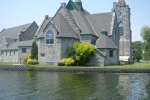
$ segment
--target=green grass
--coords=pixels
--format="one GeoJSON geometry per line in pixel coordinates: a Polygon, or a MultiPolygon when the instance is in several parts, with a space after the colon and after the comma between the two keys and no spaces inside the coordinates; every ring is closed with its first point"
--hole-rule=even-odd
{"type": "MultiPolygon", "coordinates": [[[[55,68],[53,67],[57,68],[55,67],[60,68],[69,68],[67,67],[72,68],[136,68],[141,69],[139,68],[143,69],[150,68],[150,63],[146,64],[148,63],[142,62],[137,62],[133,64],[125,64],[110,66],[57,66],[42,64],[37,65],[33,65],[31,66],[38,67],[42,67],[40,68],[44,67],[48,67],[55,68]]],[[[0,62],[0,65],[12,65],[17,63],[5,62],[0,62]]]]}
{"type": "Polygon", "coordinates": [[[8,62],[0,62],[0,65],[12,65],[16,63],[8,62]]]}
{"type": "Polygon", "coordinates": [[[134,64],[125,64],[110,66],[56,66],[43,64],[35,65],[32,66],[39,67],[50,67],[54,68],[52,67],[63,68],[69,68],[67,67],[71,68],[69,67],[74,68],[86,68],[84,67],[89,68],[139,68],[143,69],[150,68],[150,63],[148,63],[148,64],[143,62],[139,62],[138,64],[138,62],[134,64]]]}

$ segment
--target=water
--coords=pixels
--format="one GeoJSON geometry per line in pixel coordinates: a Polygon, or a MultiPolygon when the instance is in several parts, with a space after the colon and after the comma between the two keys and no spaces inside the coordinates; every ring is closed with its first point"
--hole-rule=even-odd
{"type": "Polygon", "coordinates": [[[61,73],[39,72],[28,72],[8,71],[0,71],[0,100],[150,100],[150,75],[148,74],[114,74],[86,73],[61,73]]]}

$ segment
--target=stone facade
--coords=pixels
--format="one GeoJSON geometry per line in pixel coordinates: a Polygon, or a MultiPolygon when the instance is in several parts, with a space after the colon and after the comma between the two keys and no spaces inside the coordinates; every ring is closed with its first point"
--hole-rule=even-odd
{"type": "Polygon", "coordinates": [[[49,18],[47,15],[44,20],[36,34],[36,38],[38,46],[38,57],[39,63],[49,64],[53,65],[57,65],[61,60],[62,59],[67,57],[67,54],[68,48],[72,47],[74,43],[78,41],[81,42],[85,42],[91,44],[96,47],[95,48],[96,54],[92,57],[91,58],[90,62],[85,65],[97,66],[114,65],[115,65],[119,63],[119,50],[118,52],[119,44],[119,38],[120,40],[118,33],[118,25],[116,13],[112,12],[104,14],[93,14],[93,15],[89,13],[82,8],[82,3],[74,2],[70,0],[68,4],[63,3],[62,2],[60,7],[54,16],[55,17],[49,18]],[[47,37],[50,38],[47,35],[49,31],[51,31],[50,40],[51,38],[54,42],[47,44],[47,37]],[[106,24],[100,28],[96,26],[103,25],[98,23],[101,23],[106,24]],[[107,30],[105,35],[101,33],[105,30],[107,30]],[[104,37],[104,41],[100,41],[102,37],[104,37]],[[98,19],[96,23],[94,22],[95,18],[98,19]],[[98,43],[98,41],[102,42],[104,43],[98,43]],[[110,54],[110,50],[111,52],[111,57],[110,54]],[[106,19],[103,18],[106,17],[106,19]],[[100,17],[102,18],[97,18],[100,17]],[[104,26],[107,25],[109,26],[104,26]]]}
{"type": "Polygon", "coordinates": [[[22,63],[24,58],[25,58],[26,54],[30,53],[31,51],[32,44],[34,40],[33,39],[34,36],[38,28],[38,24],[37,26],[36,22],[34,22],[32,23],[23,25],[11,28],[5,29],[0,33],[0,61],[5,62],[11,62],[22,63]],[[22,53],[22,49],[24,49],[24,50],[22,53]]]}
{"type": "Polygon", "coordinates": [[[23,61],[27,54],[31,52],[31,48],[33,47],[18,47],[18,50],[6,50],[2,51],[4,52],[1,57],[3,58],[1,60],[4,62],[12,62],[19,63],[23,63],[23,61]],[[26,49],[26,52],[22,52],[22,49],[26,49]]]}
{"type": "Polygon", "coordinates": [[[4,51],[4,52],[1,57],[2,57],[1,61],[4,62],[18,62],[18,50],[13,50],[15,51],[10,50],[12,51],[4,51]]]}
{"type": "Polygon", "coordinates": [[[57,32],[52,25],[49,25],[46,29],[43,34],[44,34],[42,38],[38,39],[37,38],[38,52],[38,57],[39,63],[49,64],[53,65],[57,65],[59,61],[63,58],[66,58],[67,50],[70,47],[77,41],[79,40],[72,38],[57,38],[56,35],[57,37],[57,32]],[[54,34],[54,44],[46,44],[46,34],[50,29],[54,34]]]}
{"type": "Polygon", "coordinates": [[[132,63],[132,48],[131,44],[132,40],[131,25],[130,20],[130,15],[131,15],[129,6],[125,4],[125,1],[123,0],[124,2],[121,3],[120,1],[118,4],[115,2],[114,3],[112,11],[116,12],[117,16],[118,27],[120,27],[119,33],[120,37],[119,48],[119,50],[120,54],[119,52],[120,60],[130,61],[128,62],[132,63]]]}

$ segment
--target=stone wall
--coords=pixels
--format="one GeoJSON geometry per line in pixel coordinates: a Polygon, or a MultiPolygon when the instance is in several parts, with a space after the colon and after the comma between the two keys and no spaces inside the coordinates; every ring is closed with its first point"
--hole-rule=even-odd
{"type": "Polygon", "coordinates": [[[104,61],[105,63],[104,59],[105,61],[105,57],[100,54],[100,53],[96,51],[95,55],[92,57],[90,59],[89,63],[85,64],[91,66],[104,66],[104,61]]]}
{"type": "Polygon", "coordinates": [[[131,62],[132,58],[132,48],[131,44],[132,40],[131,25],[130,20],[130,15],[131,15],[129,6],[128,5],[121,7],[118,6],[117,3],[115,3],[113,9],[113,11],[115,11],[117,15],[117,21],[118,23],[122,22],[123,24],[123,34],[120,35],[120,42],[119,46],[120,56],[128,56],[131,62]]]}
{"type": "Polygon", "coordinates": [[[109,57],[109,49],[106,49],[105,51],[107,55],[107,57],[105,57],[105,65],[115,65],[119,64],[119,60],[118,55],[118,53],[119,55],[118,50],[112,49],[113,51],[113,57],[109,57]]]}
{"type": "Polygon", "coordinates": [[[4,62],[18,62],[18,50],[13,50],[11,51],[4,51],[3,55],[2,53],[2,57],[1,61],[4,62]]]}
{"type": "Polygon", "coordinates": [[[19,63],[23,63],[24,58],[25,58],[28,53],[32,53],[31,52],[32,47],[19,47],[18,50],[18,61],[19,63]],[[26,53],[22,53],[22,48],[26,48],[26,53]]]}

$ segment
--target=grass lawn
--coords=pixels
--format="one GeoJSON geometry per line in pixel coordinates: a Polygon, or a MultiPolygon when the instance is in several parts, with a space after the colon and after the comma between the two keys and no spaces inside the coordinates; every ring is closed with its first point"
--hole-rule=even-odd
{"type": "MultiPolygon", "coordinates": [[[[53,67],[57,68],[55,67],[60,68],[86,68],[84,67],[89,68],[139,68],[143,69],[150,68],[150,63],[146,64],[148,63],[142,62],[137,62],[133,64],[125,64],[110,66],[56,66],[43,64],[35,65],[32,66],[37,67],[42,67],[40,68],[45,67],[52,67],[53,69],[53,67]]],[[[0,62],[0,65],[13,65],[16,63],[6,62],[0,62]]]]}
{"type": "Polygon", "coordinates": [[[38,67],[52,67],[65,68],[69,68],[67,67],[71,68],[69,67],[74,68],[86,68],[84,67],[89,68],[139,68],[143,69],[150,68],[150,63],[146,64],[148,63],[142,62],[137,62],[133,64],[125,64],[110,66],[55,66],[43,64],[35,65],[33,66],[38,67]]]}

